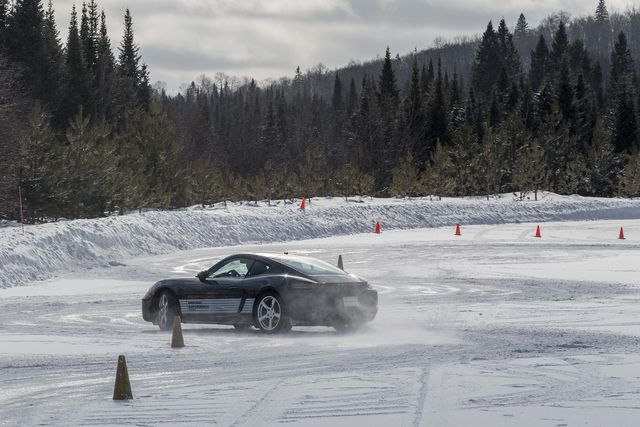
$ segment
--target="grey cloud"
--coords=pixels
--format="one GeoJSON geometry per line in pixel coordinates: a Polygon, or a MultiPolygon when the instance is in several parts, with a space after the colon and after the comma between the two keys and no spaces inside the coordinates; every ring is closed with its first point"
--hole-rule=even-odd
{"type": "MultiPolygon", "coordinates": [[[[190,81],[202,73],[213,74],[217,72],[241,76],[247,75],[261,79],[291,75],[296,66],[306,69],[320,62],[331,68],[342,66],[352,59],[368,60],[382,54],[388,44],[394,53],[408,53],[415,47],[422,49],[431,45],[434,38],[440,36],[447,38],[481,33],[491,18],[494,22],[502,17],[512,26],[520,12],[524,12],[531,25],[535,25],[547,14],[563,9],[577,16],[593,12],[598,0],[503,0],[499,3],[492,0],[135,0],[97,0],[107,13],[109,30],[114,48],[120,43],[124,10],[129,6],[133,15],[135,32],[144,60],[149,65],[153,80],[166,80],[170,91],[176,91],[182,82],[190,81]]],[[[72,0],[57,0],[55,4],[61,36],[65,39],[72,0]]],[[[610,9],[623,10],[630,0],[607,0],[610,9]]]]}

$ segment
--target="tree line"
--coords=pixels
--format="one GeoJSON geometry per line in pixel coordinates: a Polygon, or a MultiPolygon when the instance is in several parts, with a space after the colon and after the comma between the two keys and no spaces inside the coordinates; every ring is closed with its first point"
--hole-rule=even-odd
{"type": "Polygon", "coordinates": [[[134,37],[131,14],[125,11],[125,31],[114,55],[106,21],[95,0],[83,4],[81,11],[72,10],[66,44],[59,41],[51,0],[45,9],[39,0],[0,1],[0,126],[4,136],[0,145],[0,218],[17,218],[18,187],[22,190],[28,222],[99,216],[142,208],[171,208],[229,200],[266,200],[321,195],[458,196],[515,192],[521,199],[542,190],[596,196],[640,197],[639,110],[640,96],[634,52],[638,52],[640,32],[640,14],[634,10],[609,17],[604,0],[600,0],[593,16],[573,20],[556,13],[531,30],[523,14],[511,31],[503,19],[495,26],[490,21],[480,39],[445,44],[435,50],[393,57],[388,47],[382,60],[329,71],[320,66],[303,73],[298,68],[292,78],[264,84],[217,75],[214,80],[203,76],[176,95],[168,95],[158,86],[153,89],[134,37]]]}

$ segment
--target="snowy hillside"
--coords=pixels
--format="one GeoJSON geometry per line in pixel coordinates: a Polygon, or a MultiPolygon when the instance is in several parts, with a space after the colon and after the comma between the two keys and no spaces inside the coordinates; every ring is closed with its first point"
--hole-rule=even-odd
{"type": "Polygon", "coordinates": [[[121,260],[135,256],[162,254],[179,250],[253,243],[265,243],[368,232],[379,219],[383,229],[401,229],[478,224],[609,219],[640,219],[640,200],[586,198],[575,196],[566,197],[543,193],[540,201],[515,201],[510,194],[488,201],[482,198],[430,200],[426,199],[363,199],[360,203],[339,198],[315,198],[303,213],[296,204],[269,206],[261,203],[257,206],[247,204],[222,206],[204,210],[196,207],[185,210],[166,212],[146,212],[118,217],[69,221],[25,227],[24,233],[19,227],[0,227],[0,287],[11,287],[35,280],[48,279],[61,273],[99,266],[117,265],[121,260]]]}

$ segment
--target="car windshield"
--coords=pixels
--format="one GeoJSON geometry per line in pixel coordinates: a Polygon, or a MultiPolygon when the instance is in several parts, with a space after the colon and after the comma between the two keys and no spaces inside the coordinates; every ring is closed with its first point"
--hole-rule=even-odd
{"type": "Polygon", "coordinates": [[[274,256],[273,258],[285,265],[307,275],[345,275],[344,271],[330,264],[320,260],[312,258],[292,256],[280,257],[274,256]]]}

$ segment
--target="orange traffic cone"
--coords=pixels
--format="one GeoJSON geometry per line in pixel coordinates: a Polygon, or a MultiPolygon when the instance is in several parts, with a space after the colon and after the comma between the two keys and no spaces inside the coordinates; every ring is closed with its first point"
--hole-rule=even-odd
{"type": "Polygon", "coordinates": [[[541,238],[542,237],[541,234],[540,226],[538,224],[536,231],[535,237],[537,238],[541,238]]]}
{"type": "Polygon", "coordinates": [[[306,198],[304,197],[303,196],[302,201],[300,205],[300,209],[302,210],[305,210],[306,206],[305,204],[306,198]]]}
{"type": "Polygon", "coordinates": [[[381,232],[381,226],[379,221],[376,222],[375,231],[373,231],[377,234],[380,234],[381,232]]]}
{"type": "Polygon", "coordinates": [[[622,226],[619,233],[619,239],[621,240],[625,240],[625,237],[624,232],[622,226]]]}
{"type": "Polygon", "coordinates": [[[461,236],[461,229],[460,224],[457,224],[456,226],[455,235],[457,236],[461,236]]]}

